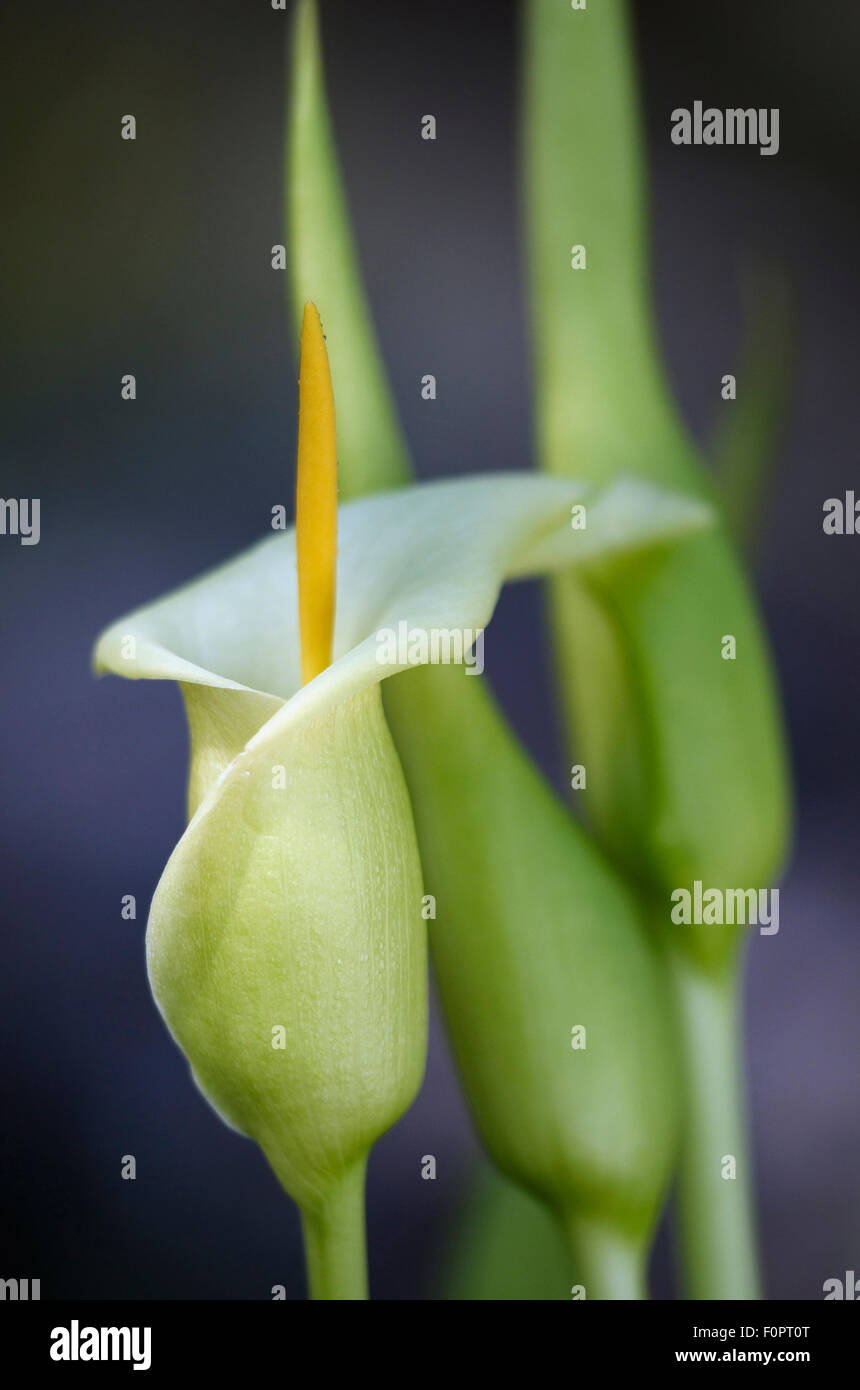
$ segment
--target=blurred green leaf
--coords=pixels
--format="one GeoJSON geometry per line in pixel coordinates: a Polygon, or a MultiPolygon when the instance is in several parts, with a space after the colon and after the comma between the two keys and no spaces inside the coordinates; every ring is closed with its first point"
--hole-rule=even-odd
{"type": "Polygon", "coordinates": [[[772,478],[772,472],[786,425],[797,362],[798,346],[797,305],[789,277],[781,270],[760,261],[747,271],[743,287],[745,335],[736,372],[737,399],[721,405],[712,450],[716,462],[718,491],[726,517],[737,538],[754,562],[757,543],[766,527],[763,513],[772,478]]]}
{"type": "Polygon", "coordinates": [[[571,1254],[558,1223],[545,1205],[516,1184],[505,1179],[487,1163],[482,1163],[474,1174],[458,1210],[440,1286],[441,1295],[450,1300],[477,1301],[546,1301],[570,1299],[575,1280],[571,1254]]]}

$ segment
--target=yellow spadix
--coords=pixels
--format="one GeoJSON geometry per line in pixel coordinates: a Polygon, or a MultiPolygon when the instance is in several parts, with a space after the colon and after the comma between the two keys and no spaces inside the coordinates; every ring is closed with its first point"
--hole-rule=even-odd
{"type": "Polygon", "coordinates": [[[320,317],[315,305],[309,302],[304,306],[301,340],[296,491],[296,539],[302,680],[305,685],[331,664],[335,608],[337,533],[337,475],[335,409],[329,364],[320,317]]]}

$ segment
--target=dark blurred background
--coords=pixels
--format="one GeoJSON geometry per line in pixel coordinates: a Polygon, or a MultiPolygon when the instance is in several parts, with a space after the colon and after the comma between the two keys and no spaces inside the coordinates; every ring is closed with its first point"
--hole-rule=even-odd
{"type": "MultiPolygon", "coordinates": [[[[42,498],[42,541],[32,548],[1,536],[0,899],[2,903],[0,1277],[41,1277],[43,1298],[267,1298],[276,1282],[303,1297],[298,1221],[255,1148],[223,1127],[194,1089],[148,995],[142,942],[149,897],[183,825],[186,730],[175,687],[91,679],[90,645],[103,624],[262,536],[274,502],[290,503],[296,414],[294,347],[284,311],[285,278],[270,269],[270,247],[281,240],[285,43],[289,20],[263,0],[147,1],[19,4],[1,20],[5,75],[0,494],[42,498]],[[120,401],[120,376],[136,374],[137,402],[120,401]],[[123,114],[137,116],[137,142],[119,139],[123,114]],[[137,1181],[120,1180],[122,1155],[137,1156],[137,1181]],[[137,921],[121,920],[121,897],[137,895],[137,921]]],[[[822,501],[857,486],[858,163],[860,122],[855,90],[860,14],[853,2],[648,0],[634,7],[652,175],[655,280],[663,342],[678,398],[693,433],[707,448],[720,413],[719,378],[736,367],[743,324],[741,282],[751,257],[784,265],[797,286],[801,354],[772,494],[758,536],[756,572],[786,697],[800,805],[796,851],[782,894],[780,936],[752,941],[748,977],[748,1063],[768,1296],[820,1299],[823,1280],[860,1266],[857,965],[858,857],[857,736],[860,538],[822,535],[822,501]],[[773,159],[747,149],[676,149],[668,139],[670,110],[700,97],[706,104],[781,107],[781,150],[773,159]]],[[[529,466],[531,424],[516,172],[517,13],[512,3],[326,3],[324,35],[336,123],[372,304],[420,473],[529,466]],[[423,373],[439,376],[438,401],[419,400],[423,373]],[[423,113],[438,118],[436,143],[418,138],[423,113]]],[[[425,1298],[464,1200],[477,1147],[438,1028],[421,1097],[372,1158],[369,1209],[374,1295],[425,1298]],[[419,1179],[424,1153],[437,1155],[437,1181],[419,1179]]],[[[564,770],[550,722],[536,588],[508,589],[498,614],[491,679],[512,719],[558,786],[564,770]]],[[[655,1258],[655,1293],[672,1296],[666,1234],[655,1258]]]]}

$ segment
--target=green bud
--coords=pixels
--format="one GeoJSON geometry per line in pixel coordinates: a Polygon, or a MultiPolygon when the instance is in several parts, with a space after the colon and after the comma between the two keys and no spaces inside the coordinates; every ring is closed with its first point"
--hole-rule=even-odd
{"type": "Polygon", "coordinates": [[[412,796],[428,891],[437,897],[437,918],[430,930],[432,957],[450,1036],[479,1132],[499,1169],[542,1198],[562,1221],[573,1246],[576,1273],[591,1298],[641,1298],[648,1241],[676,1157],[677,1085],[665,982],[635,900],[609,865],[548,790],[508,732],[485,691],[451,671],[425,669],[391,684],[385,702],[412,796]],[[458,721],[469,733],[453,739],[458,721]]]}
{"type": "MultiPolygon", "coordinates": [[[[583,809],[602,841],[638,885],[665,953],[681,1043],[685,1115],[679,1177],[680,1228],[690,1295],[697,1298],[755,1298],[758,1286],[736,1025],[738,925],[671,922],[671,898],[677,889],[767,890],[781,867],[789,831],[790,797],[778,700],[765,637],[731,537],[719,526],[705,536],[677,542],[602,575],[564,576],[552,585],[552,615],[561,697],[578,758],[589,769],[583,809]],[[737,1181],[716,1177],[723,1153],[737,1160],[737,1181]]],[[[579,14],[550,0],[526,0],[525,94],[526,203],[532,289],[539,453],[543,468],[605,482],[621,472],[711,498],[712,488],[681,423],[664,379],[651,306],[644,190],[645,161],[638,124],[626,3],[608,0],[579,14]],[[587,247],[587,269],[572,269],[571,240],[587,247]]],[[[746,467],[772,433],[770,400],[746,416],[759,445],[730,451],[728,485],[735,498],[746,496],[730,457],[746,467]]]]}
{"type": "MultiPolygon", "coordinates": [[[[589,770],[584,810],[611,854],[669,911],[669,893],[698,879],[713,887],[768,887],[785,854],[789,801],[783,737],[767,644],[733,545],[722,528],[708,535],[678,542],[603,575],[563,576],[552,586],[552,616],[562,698],[579,759],[589,770]]],[[[602,480],[627,473],[710,500],[713,492],[683,432],[662,377],[651,314],[642,169],[624,4],[611,0],[580,15],[548,0],[528,0],[526,36],[526,99],[527,207],[534,310],[538,433],[541,464],[553,473],[602,480]],[[570,237],[588,247],[587,269],[573,270],[567,251],[570,237]]],[[[734,956],[736,934],[731,928],[685,927],[678,947],[701,965],[718,969],[734,956]]]]}

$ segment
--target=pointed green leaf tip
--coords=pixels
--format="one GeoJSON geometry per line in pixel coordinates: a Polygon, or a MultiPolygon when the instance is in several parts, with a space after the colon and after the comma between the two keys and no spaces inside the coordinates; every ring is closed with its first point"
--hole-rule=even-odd
{"type": "Polygon", "coordinates": [[[527,475],[426,484],[349,503],[341,509],[334,664],[303,688],[300,679],[294,531],[278,534],[201,579],[114,624],[97,642],[95,666],[127,677],[178,680],[186,700],[192,737],[188,828],[171,856],[154,898],[146,937],[152,991],[202,1090],[224,1119],[259,1142],[286,1188],[307,1213],[318,1209],[410,1102],[422,1074],[426,1026],[425,944],[421,911],[422,885],[411,812],[398,761],[381,710],[378,682],[416,659],[407,652],[382,665],[379,635],[389,629],[475,633],[488,623],[505,573],[528,574],[551,566],[617,552],[624,536],[632,549],[708,522],[707,508],[652,490],[638,492],[638,512],[624,483],[609,497],[570,482],[527,475]],[[587,532],[570,529],[570,508],[593,498],[587,532]]]}
{"type": "Polygon", "coordinates": [[[326,99],[317,13],[313,0],[302,0],[296,5],[287,127],[286,217],[292,316],[298,327],[304,302],[312,298],[325,317],[332,372],[343,429],[339,431],[338,468],[342,497],[355,497],[407,483],[409,479],[408,453],[383,365],[376,348],[371,316],[359,271],[326,99]]]}

